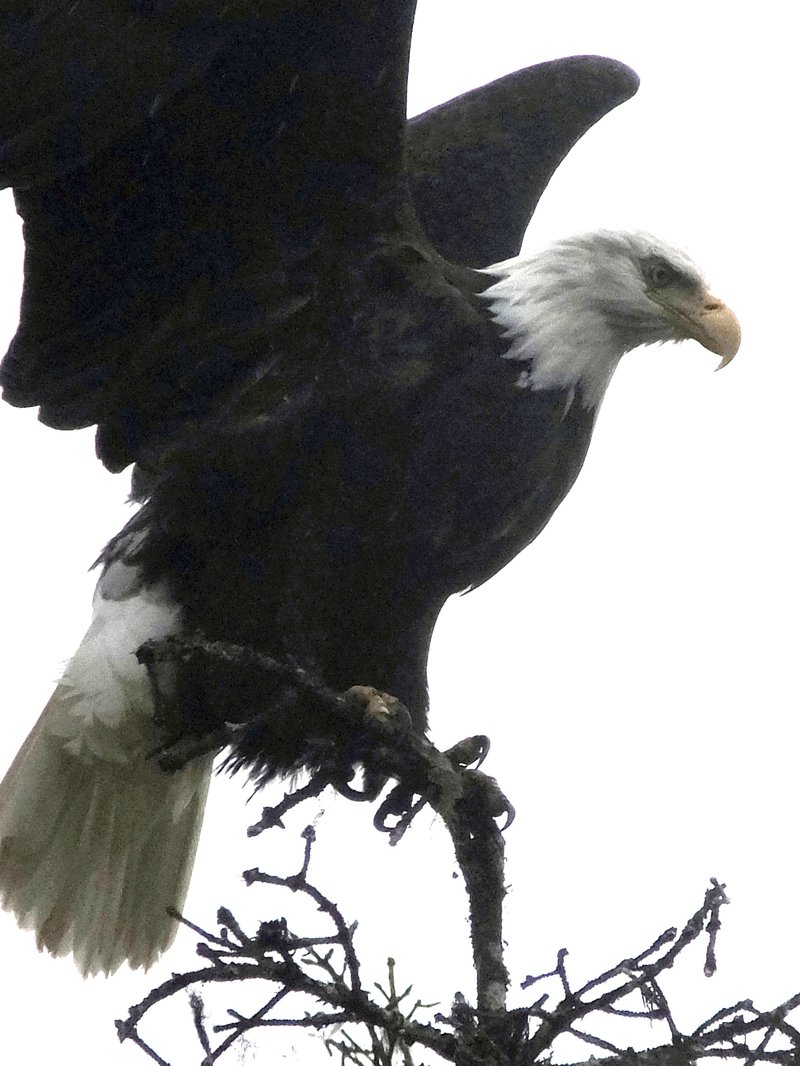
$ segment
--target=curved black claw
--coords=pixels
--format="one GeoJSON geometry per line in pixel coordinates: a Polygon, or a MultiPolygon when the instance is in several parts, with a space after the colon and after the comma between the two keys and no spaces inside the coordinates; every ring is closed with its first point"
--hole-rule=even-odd
{"type": "Polygon", "coordinates": [[[367,802],[375,799],[375,793],[373,788],[365,787],[363,790],[352,787],[346,780],[339,780],[332,783],[337,792],[349,799],[358,802],[367,802]]]}
{"type": "Polygon", "coordinates": [[[491,786],[487,791],[487,799],[490,803],[491,816],[495,819],[505,816],[505,822],[500,828],[500,832],[505,832],[512,824],[516,816],[515,808],[513,806],[493,779],[487,779],[491,782],[491,786]]]}
{"type": "Polygon", "coordinates": [[[421,796],[414,802],[414,794],[409,792],[404,786],[398,785],[389,794],[378,809],[373,819],[373,824],[378,831],[386,833],[390,836],[390,844],[394,845],[399,841],[419,811],[426,805],[427,801],[421,796]],[[390,818],[398,819],[392,824],[387,823],[390,818]]]}
{"type": "Polygon", "coordinates": [[[464,775],[469,784],[469,790],[473,798],[472,802],[479,804],[482,811],[494,820],[505,817],[505,822],[500,828],[500,832],[505,832],[514,821],[516,813],[514,808],[493,778],[474,770],[467,770],[464,775]]]}
{"type": "Polygon", "coordinates": [[[478,770],[487,757],[490,747],[490,739],[484,735],[477,735],[465,738],[446,750],[444,754],[455,768],[465,769],[470,767],[478,770]]]}
{"type": "Polygon", "coordinates": [[[515,819],[516,815],[515,807],[507,802],[507,807],[505,812],[506,820],[504,824],[500,829],[501,832],[505,832],[511,825],[515,819]]]}

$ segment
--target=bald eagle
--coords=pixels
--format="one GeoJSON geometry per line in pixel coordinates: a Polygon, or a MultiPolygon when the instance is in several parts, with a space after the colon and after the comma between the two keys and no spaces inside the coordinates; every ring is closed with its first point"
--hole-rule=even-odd
{"type": "MultiPolygon", "coordinates": [[[[111,470],[134,464],[133,487],[141,509],[103,552],[91,627],[0,787],[0,889],[4,904],[53,955],[72,953],[84,974],[150,965],[176,931],[165,909],[183,904],[211,775],[208,757],[168,775],[149,760],[153,705],[147,678],[134,653],[145,641],[194,632],[294,659],[336,689],[369,684],[402,699],[420,732],[427,726],[426,658],[436,618],[447,597],[486,581],[540,534],[582,467],[602,396],[622,354],[643,344],[694,339],[729,362],[738,348],[739,326],[685,254],[645,234],[596,233],[565,239],[531,258],[515,258],[524,224],[555,166],[585,128],[636,89],[634,75],[611,61],[579,58],[521,72],[425,115],[405,131],[404,95],[412,3],[377,5],[284,3],[268,14],[211,14],[182,28],[177,51],[155,48],[177,30],[156,13],[128,24],[109,9],[102,25],[38,20],[62,66],[33,57],[18,24],[6,45],[19,70],[33,62],[29,114],[14,100],[1,161],[26,225],[26,275],[21,324],[1,370],[5,396],[13,405],[39,405],[42,421],[63,429],[96,423],[98,454],[111,470]],[[105,126],[89,119],[109,104],[109,85],[76,78],[71,121],[64,119],[59,79],[77,77],[63,62],[91,40],[109,71],[112,30],[123,53],[120,105],[105,126]]],[[[252,691],[220,685],[211,668],[173,677],[188,731],[253,716],[252,691]]],[[[300,723],[257,756],[268,774],[296,769],[308,758],[300,723]]]]}

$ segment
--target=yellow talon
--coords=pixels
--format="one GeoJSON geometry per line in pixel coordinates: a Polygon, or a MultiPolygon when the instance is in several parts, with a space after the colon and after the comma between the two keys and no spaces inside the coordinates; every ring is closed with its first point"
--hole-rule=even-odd
{"type": "Polygon", "coordinates": [[[345,696],[355,702],[363,705],[366,714],[377,719],[383,719],[393,716],[396,708],[400,701],[394,697],[371,686],[356,685],[351,687],[345,692],[345,696]]]}

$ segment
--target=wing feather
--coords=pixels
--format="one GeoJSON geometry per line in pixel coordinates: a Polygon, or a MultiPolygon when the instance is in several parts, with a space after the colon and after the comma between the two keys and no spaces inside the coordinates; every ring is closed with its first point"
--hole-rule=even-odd
{"type": "Polygon", "coordinates": [[[361,0],[320,5],[314,0],[229,4],[92,0],[70,5],[14,0],[0,27],[0,180],[13,185],[26,239],[25,278],[19,327],[0,370],[5,400],[17,406],[39,406],[41,421],[61,429],[98,425],[98,454],[110,469],[150,462],[166,447],[224,413],[230,394],[271,395],[293,404],[327,367],[336,339],[341,353],[359,349],[349,324],[372,317],[379,358],[407,359],[413,377],[421,346],[431,350],[448,331],[438,316],[471,330],[471,313],[433,249],[457,262],[483,265],[514,253],[536,201],[559,161],[589,125],[635,90],[635,76],[619,64],[596,58],[565,60],[518,72],[419,117],[409,124],[404,178],[405,93],[413,0],[361,0]],[[419,249],[416,291],[426,288],[425,314],[397,330],[398,309],[375,282],[370,264],[405,257],[408,245],[419,249]],[[402,334],[410,346],[390,350],[386,337],[402,334]]]}

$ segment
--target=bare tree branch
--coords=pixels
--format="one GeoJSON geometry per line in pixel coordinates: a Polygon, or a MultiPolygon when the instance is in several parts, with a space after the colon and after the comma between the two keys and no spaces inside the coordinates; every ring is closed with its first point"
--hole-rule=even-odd
{"type": "MultiPolygon", "coordinates": [[[[317,1030],[344,1025],[363,1026],[369,1040],[363,1041],[347,1029],[326,1041],[345,1066],[389,1066],[399,1057],[404,1066],[413,1066],[412,1051],[416,1044],[459,1066],[532,1066],[550,1059],[555,1043],[567,1034],[609,1055],[601,1061],[612,1066],[687,1066],[704,1058],[730,1058],[749,1066],[765,1063],[794,1066],[800,1062],[800,1032],[787,1018],[800,1004],[800,993],[770,1011],[759,1011],[748,999],[718,1011],[689,1034],[680,1032],[660,978],[701,934],[707,937],[704,971],[710,977],[716,970],[715,945],[721,926],[721,908],[728,902],[724,885],[713,879],[701,905],[680,930],[669,927],[635,957],[624,958],[576,990],[569,981],[566,947],[559,950],[553,970],[525,978],[522,989],[554,983],[561,996],[552,1008],[546,990],[528,1007],[507,1009],[508,976],[503,957],[504,840],[497,819],[511,820],[513,810],[494,780],[471,765],[484,760],[489,744],[485,737],[469,738],[444,753],[409,729],[404,709],[380,721],[294,664],[199,636],[158,641],[139,650],[157,693],[159,743],[154,757],[167,770],[225,743],[233,746],[232,766],[244,765],[259,748],[262,717],[190,738],[182,733],[179,709],[157,689],[159,663],[208,659],[235,675],[243,669],[273,683],[276,678],[315,704],[318,734],[308,741],[315,758],[309,782],[264,811],[248,832],[252,837],[280,825],[286,813],[331,787],[354,799],[373,798],[375,791],[358,792],[350,784],[359,762],[374,782],[395,781],[375,815],[374,824],[396,845],[426,804],[439,814],[451,837],[468,894],[477,995],[475,1008],[456,993],[449,1014],[436,1013],[432,1025],[415,1020],[419,1000],[407,1014],[403,1005],[411,990],[397,991],[391,959],[387,987],[376,986],[387,1002],[383,1005],[365,990],[355,943],[356,923],[348,923],[339,907],[308,879],[316,831],[306,828],[301,869],[287,878],[252,868],[244,874],[248,886],[271,885],[306,897],[328,919],[330,933],[296,936],[283,917],[262,921],[253,933],[225,907],[218,912],[219,934],[181,919],[202,938],[197,950],[205,966],[165,981],[117,1023],[120,1040],[130,1039],[160,1066],[170,1066],[139,1034],[139,1026],[152,1009],[187,988],[202,1066],[210,1066],[252,1029],[289,1026],[317,1030]],[[226,1022],[208,1025],[199,985],[260,981],[277,988],[254,1013],[228,1009],[226,1022]],[[592,1022],[604,1018],[649,1020],[665,1027],[666,1044],[633,1052],[592,1031],[592,1022]],[[324,1007],[308,1014],[281,1013],[301,995],[324,1007]],[[342,757],[342,733],[351,738],[342,757]],[[224,1037],[215,1047],[212,1035],[224,1037]]],[[[281,701],[270,704],[268,730],[280,728],[281,701]]],[[[270,767],[255,757],[254,774],[259,780],[270,767]]],[[[287,695],[286,714],[296,705],[287,695]]]]}

